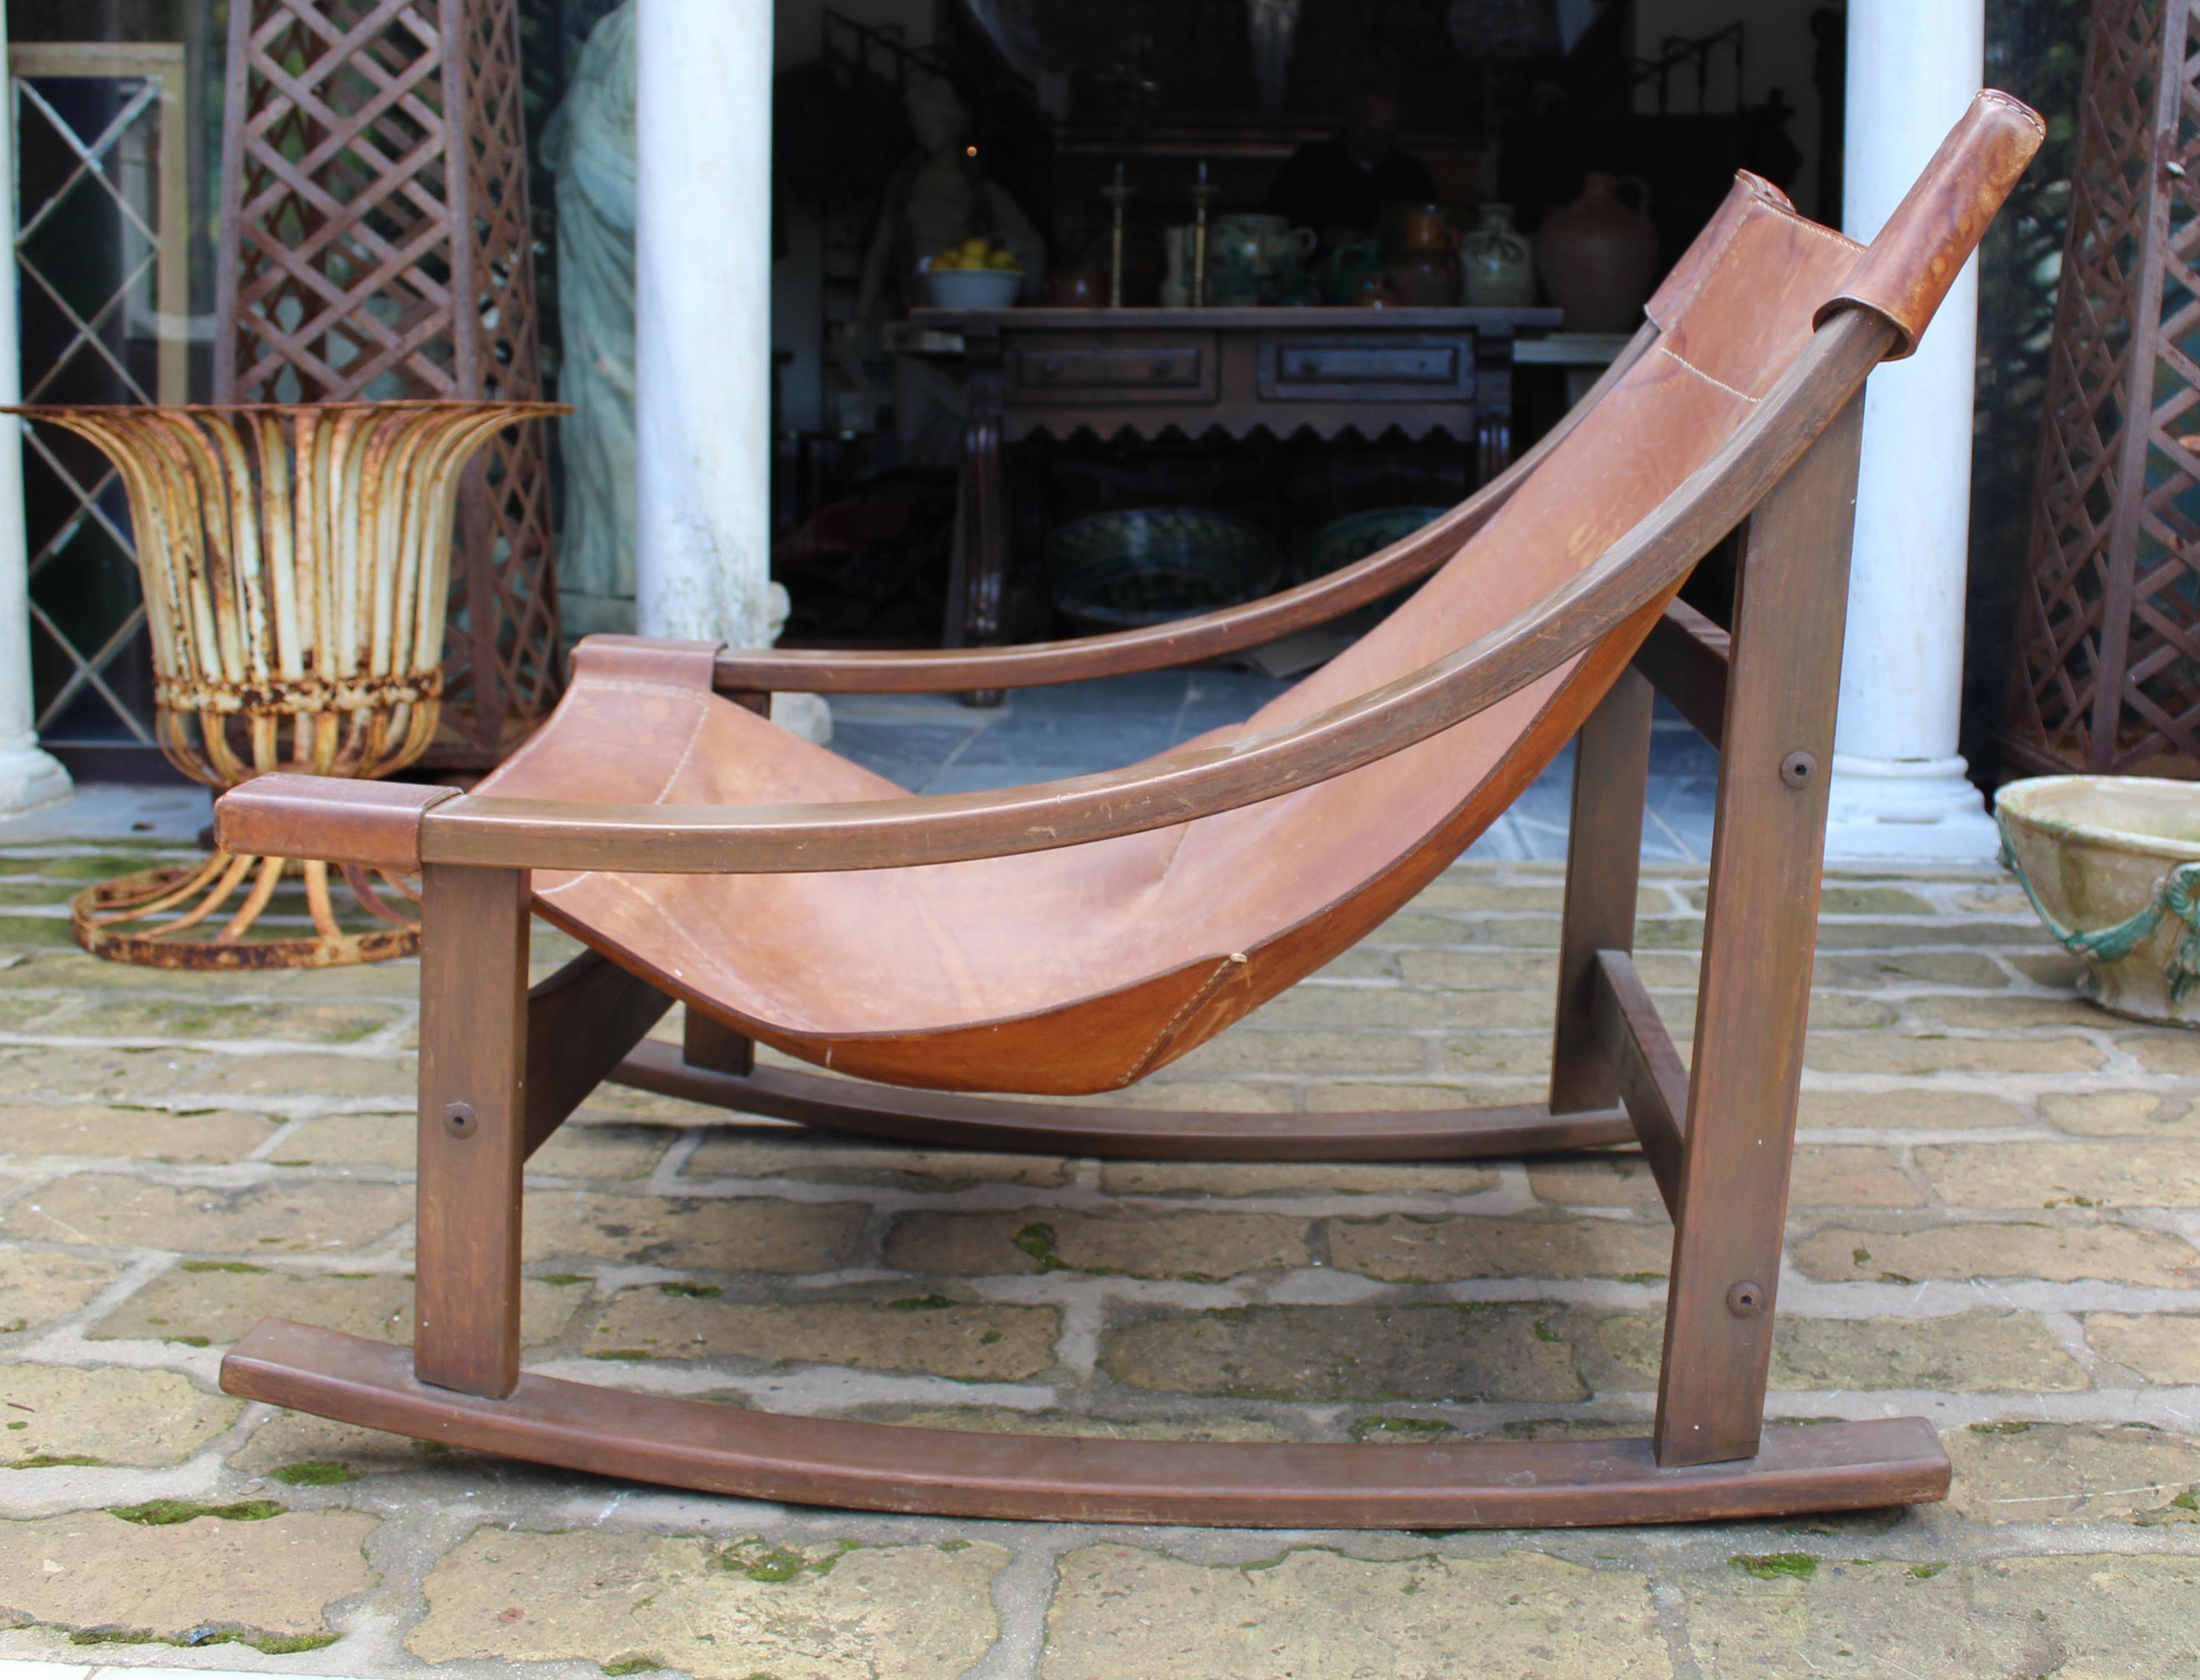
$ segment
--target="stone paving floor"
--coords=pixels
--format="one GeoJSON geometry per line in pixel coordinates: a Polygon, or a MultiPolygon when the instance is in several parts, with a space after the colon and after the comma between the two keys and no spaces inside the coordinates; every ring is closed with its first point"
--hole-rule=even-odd
{"type": "MultiPolygon", "coordinates": [[[[0,840],[0,1658],[365,1676],[682,1672],[717,1680],[1537,1677],[2178,1677],[2200,1667],[2200,1037],[2126,1023],[2070,1000],[2071,970],[1999,876],[1947,872],[1839,875],[1828,893],[1773,1380],[1782,1417],[1928,1416],[1956,1461],[1949,1504],[1824,1519],[1571,1533],[1253,1533],[894,1519],[700,1497],[438,1451],[220,1396],[222,1349],[266,1312],[401,1339],[409,1335],[413,966],[219,979],[104,966],[67,945],[67,894],[153,847],[0,840]]],[[[524,1334],[533,1369],[640,1390],[872,1420],[1146,1437],[1392,1441],[1641,1428],[1651,1402],[1668,1227],[1637,1156],[1415,1167],[1194,1167],[916,1152],[815,1137],[607,1089],[530,1163],[524,1334]]],[[[1260,1110],[1510,1100],[1540,1086],[1560,878],[1545,863],[1460,863],[1358,951],[1156,1080],[1136,1100],[1260,1110]]],[[[1653,866],[1641,891],[1641,969],[1685,1037],[1701,929],[1700,867],[1653,866]]]]}

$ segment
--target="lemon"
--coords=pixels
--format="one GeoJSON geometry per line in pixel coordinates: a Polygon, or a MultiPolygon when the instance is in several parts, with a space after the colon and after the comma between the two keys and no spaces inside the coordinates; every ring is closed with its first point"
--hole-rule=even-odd
{"type": "Polygon", "coordinates": [[[1015,270],[1018,266],[1018,260],[1013,253],[1005,249],[996,249],[986,258],[986,266],[997,270],[1015,270]]]}

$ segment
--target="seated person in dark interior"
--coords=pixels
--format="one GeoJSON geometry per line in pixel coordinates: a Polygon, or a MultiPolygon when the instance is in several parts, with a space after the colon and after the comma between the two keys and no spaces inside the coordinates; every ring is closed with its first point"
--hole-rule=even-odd
{"type": "Polygon", "coordinates": [[[1348,124],[1332,138],[1302,146],[1285,164],[1269,195],[1267,208],[1317,232],[1325,248],[1374,228],[1382,206],[1395,202],[1431,203],[1436,198],[1434,179],[1425,164],[1397,146],[1401,107],[1395,95],[1379,86],[1365,86],[1355,95],[1348,124]]]}

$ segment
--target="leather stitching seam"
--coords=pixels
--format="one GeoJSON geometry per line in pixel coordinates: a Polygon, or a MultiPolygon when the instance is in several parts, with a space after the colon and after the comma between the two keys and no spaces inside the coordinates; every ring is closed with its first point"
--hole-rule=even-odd
{"type": "Polygon", "coordinates": [[[565,699],[530,739],[500,764],[495,773],[500,776],[525,764],[547,746],[557,732],[555,726],[558,712],[562,711],[565,701],[596,691],[693,698],[699,691],[696,684],[659,682],[609,677],[581,678],[570,686],[565,699]]]}
{"type": "Polygon", "coordinates": [[[2044,137],[2046,131],[2044,120],[2038,113],[2014,98],[1998,90],[1984,89],[1980,91],[1978,97],[2010,111],[2022,120],[2035,132],[2044,137]]]}
{"type": "MultiPolygon", "coordinates": [[[[1747,214],[1736,219],[1728,229],[1684,295],[1676,301],[1670,313],[1675,322],[1684,319],[1691,305],[1725,260],[1735,238],[1749,220],[1747,214]]],[[[1658,321],[1661,333],[1671,331],[1671,326],[1666,322],[1658,321]]]]}
{"type": "MultiPolygon", "coordinates": [[[[708,717],[708,705],[699,705],[689,738],[659,790],[648,803],[653,805],[664,805],[667,794],[693,755],[708,717]]],[[[693,697],[696,691],[692,688],[660,688],[655,685],[619,683],[613,680],[590,683],[588,687],[641,688],[652,693],[670,693],[693,697]]],[[[535,889],[538,896],[548,897],[590,878],[598,871],[582,871],[555,887],[535,889]]],[[[506,762],[506,769],[518,763],[551,733],[547,728],[506,762]]],[[[621,878],[615,875],[606,878],[617,882],[621,878]]]]}
{"type": "Polygon", "coordinates": [[[1661,342],[1656,348],[1663,354],[1679,365],[1718,389],[1740,398],[1752,406],[1758,404],[1760,399],[1724,382],[1694,364],[1661,342]]]}
{"type": "MultiPolygon", "coordinates": [[[[1830,241],[1853,254],[1860,255],[1868,248],[1843,234],[1805,217],[1789,203],[1782,202],[1753,181],[1745,188],[1754,207],[1781,218],[1788,225],[1830,241]]],[[[1729,257],[1736,237],[1749,223],[1752,216],[1746,214],[1736,219],[1706,259],[1704,266],[1685,294],[1675,302],[1669,313],[1674,323],[1682,319],[1729,257]]],[[[1662,332],[1670,333],[1673,328],[1668,321],[1656,321],[1662,332]]]]}
{"type": "Polygon", "coordinates": [[[1869,248],[1837,230],[1825,226],[1794,212],[1787,212],[1787,215],[1794,229],[1834,243],[1850,255],[1860,255],[1869,248]]]}
{"type": "Polygon", "coordinates": [[[1129,1084],[1144,1076],[1157,1056],[1192,1013],[1206,1003],[1235,972],[1247,965],[1249,959],[1242,953],[1233,953],[1220,961],[1214,972],[1164,1025],[1128,1070],[1123,1083],[1129,1084]]]}
{"type": "Polygon", "coordinates": [[[624,693],[649,694],[664,694],[692,698],[708,691],[704,686],[697,683],[628,677],[594,676],[575,682],[568,693],[606,690],[624,693]]]}
{"type": "Polygon", "coordinates": [[[699,705],[689,738],[657,795],[649,802],[652,805],[662,805],[693,755],[709,716],[708,705],[699,705]]]}
{"type": "Polygon", "coordinates": [[[1764,184],[1752,180],[1747,190],[1753,199],[1768,211],[1779,216],[1797,228],[1833,241],[1850,250],[1859,254],[1867,247],[1846,235],[1804,215],[1784,196],[1766,189],[1764,184]]]}

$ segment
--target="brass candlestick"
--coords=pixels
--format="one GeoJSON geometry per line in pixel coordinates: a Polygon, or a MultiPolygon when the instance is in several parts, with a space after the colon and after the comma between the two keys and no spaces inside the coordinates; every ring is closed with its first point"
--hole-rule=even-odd
{"type": "Polygon", "coordinates": [[[1204,307],[1208,301],[1208,251],[1209,207],[1219,194],[1219,189],[1208,182],[1208,166],[1203,161],[1198,164],[1197,178],[1191,190],[1194,210],[1191,258],[1190,295],[1192,307],[1204,307]]]}
{"type": "Polygon", "coordinates": [[[1114,309],[1123,306],[1123,269],[1125,229],[1125,208],[1132,191],[1124,182],[1124,166],[1119,162],[1115,167],[1114,182],[1101,190],[1110,205],[1112,219],[1109,278],[1108,305],[1114,309]]]}

